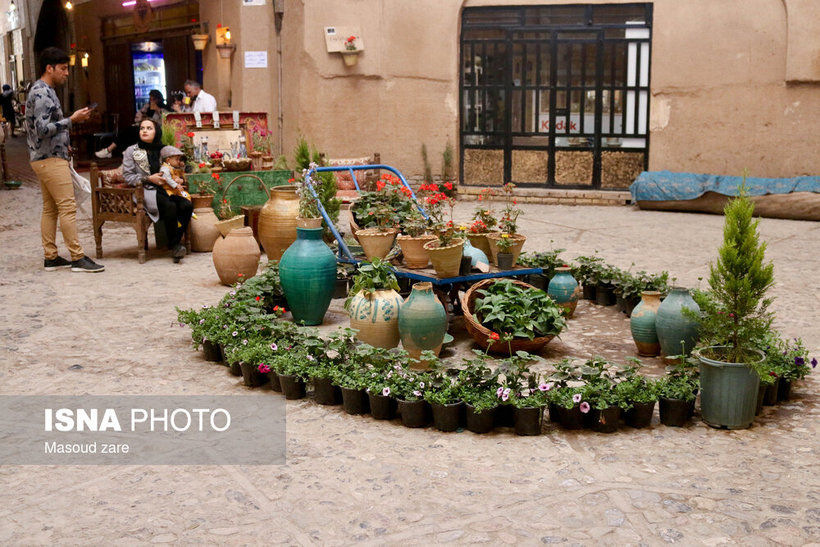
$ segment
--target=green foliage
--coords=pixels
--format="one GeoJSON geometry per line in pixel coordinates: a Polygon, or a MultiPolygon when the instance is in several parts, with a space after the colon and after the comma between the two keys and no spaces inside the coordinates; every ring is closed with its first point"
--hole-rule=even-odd
{"type": "Polygon", "coordinates": [[[479,412],[496,407],[499,400],[497,394],[499,373],[488,366],[488,357],[478,350],[473,350],[474,357],[463,361],[464,367],[458,375],[457,381],[459,397],[466,403],[471,405],[479,412]]]}
{"type": "Polygon", "coordinates": [[[562,248],[548,251],[538,252],[531,254],[524,252],[519,256],[518,263],[523,266],[533,268],[542,268],[544,276],[551,278],[555,275],[555,268],[568,265],[568,263],[560,257],[560,254],[566,250],[562,248]]]}
{"type": "Polygon", "coordinates": [[[359,197],[350,209],[359,228],[371,228],[376,227],[383,228],[398,227],[404,232],[403,224],[405,219],[417,209],[407,195],[407,190],[402,190],[403,184],[392,184],[394,177],[386,177],[388,183],[382,180],[377,183],[377,191],[360,192],[359,197]]]}
{"type": "Polygon", "coordinates": [[[767,310],[772,300],[766,297],[767,292],[774,282],[774,264],[765,262],[766,243],[759,240],[757,229],[759,221],[752,219],[754,205],[748,197],[744,173],[744,181],[738,190],[739,194],[725,206],[724,242],[719,249],[717,261],[710,266],[709,282],[711,302],[704,311],[707,319],[701,326],[701,341],[709,345],[728,344],[729,350],[722,352],[706,350],[707,356],[731,362],[748,362],[756,359],[753,350],[756,340],[763,338],[770,328],[774,315],[767,310]]]}
{"type": "Polygon", "coordinates": [[[810,358],[801,338],[795,338],[791,340],[781,338],[776,331],[770,331],[760,342],[758,346],[765,354],[765,360],[751,364],[758,373],[763,384],[772,384],[779,377],[791,381],[802,379],[817,365],[817,358],[810,358]]]}
{"type": "Polygon", "coordinates": [[[453,170],[454,152],[453,147],[449,141],[448,141],[442,154],[442,178],[447,181],[454,179],[453,170]]]}
{"type": "Polygon", "coordinates": [[[633,403],[651,403],[658,400],[658,391],[657,381],[639,374],[636,374],[631,377],[617,384],[615,389],[620,403],[622,403],[622,408],[629,409],[633,403]]]}
{"type": "MultiPolygon", "coordinates": [[[[338,222],[341,201],[336,198],[337,188],[336,177],[332,171],[315,173],[313,177],[313,187],[317,194],[320,202],[333,223],[338,222]]],[[[304,178],[304,172],[309,169],[312,163],[320,166],[324,165],[323,159],[317,150],[309,144],[304,136],[300,136],[294,151],[294,163],[297,173],[301,173],[304,178]]],[[[325,227],[326,236],[329,232],[329,228],[325,227]]]]}
{"type": "Polygon", "coordinates": [[[397,279],[393,270],[389,263],[376,257],[370,262],[361,262],[356,273],[353,278],[353,284],[349,291],[349,296],[345,302],[345,309],[349,309],[352,297],[360,292],[364,292],[367,298],[377,290],[390,289],[398,291],[399,287],[397,279]]]}
{"type": "Polygon", "coordinates": [[[684,355],[680,355],[678,361],[672,365],[668,366],[666,370],[666,376],[657,381],[657,392],[659,398],[676,399],[687,401],[694,401],[696,397],[699,386],[699,378],[698,363],[697,359],[692,358],[688,358],[684,355]]]}
{"type": "Polygon", "coordinates": [[[432,168],[429,160],[426,145],[423,143],[421,146],[421,152],[423,163],[424,174],[423,174],[425,182],[433,182],[432,168]]]}
{"type": "Polygon", "coordinates": [[[625,299],[639,298],[644,291],[659,291],[662,297],[668,293],[669,289],[669,274],[666,270],[658,274],[650,274],[644,271],[640,271],[633,273],[621,270],[617,276],[612,281],[615,287],[615,293],[625,299]]]}
{"type": "MultiPolygon", "coordinates": [[[[429,378],[430,382],[427,388],[424,392],[424,399],[430,403],[442,405],[454,404],[461,401],[460,386],[458,380],[458,376],[461,371],[457,369],[438,366],[435,361],[430,365],[433,371],[429,378]]],[[[421,359],[425,359],[424,354],[421,359]]]]}
{"type": "Polygon", "coordinates": [[[566,325],[560,309],[542,290],[524,288],[507,279],[501,279],[478,291],[482,296],[475,300],[475,315],[484,326],[496,333],[508,333],[515,337],[532,339],[538,336],[558,335],[566,325]]]}
{"type": "Polygon", "coordinates": [[[605,265],[602,257],[596,256],[579,256],[575,258],[575,264],[572,271],[574,278],[580,283],[587,285],[596,285],[600,278],[605,265]]]}

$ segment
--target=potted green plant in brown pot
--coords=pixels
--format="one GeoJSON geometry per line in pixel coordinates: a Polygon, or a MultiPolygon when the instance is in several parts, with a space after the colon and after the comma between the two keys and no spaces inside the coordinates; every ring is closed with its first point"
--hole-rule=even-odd
{"type": "Polygon", "coordinates": [[[452,213],[456,198],[448,196],[436,183],[429,183],[421,186],[419,190],[420,194],[424,196],[424,207],[430,220],[430,230],[438,237],[424,244],[424,247],[428,252],[437,276],[441,278],[455,277],[459,274],[463,252],[463,238],[456,230],[452,220],[452,213]],[[449,221],[447,217],[449,209],[449,221]]]}
{"type": "Polygon", "coordinates": [[[401,232],[396,239],[402,251],[403,259],[407,268],[414,269],[422,269],[427,267],[430,263],[429,252],[424,248],[424,244],[432,240],[436,239],[436,235],[427,233],[428,222],[417,208],[413,208],[404,217],[401,223],[401,232]]]}
{"type": "Polygon", "coordinates": [[[516,264],[522,248],[527,238],[518,232],[517,220],[522,211],[517,204],[517,200],[513,193],[515,186],[513,183],[508,183],[503,186],[504,198],[505,196],[506,204],[502,211],[498,224],[501,232],[491,233],[487,235],[492,261],[498,266],[498,242],[501,238],[503,234],[507,234],[506,238],[512,240],[512,244],[509,250],[513,255],[512,267],[516,264]]]}
{"type": "Polygon", "coordinates": [[[774,267],[765,261],[766,243],[759,240],[757,229],[758,221],[752,219],[754,205],[748,197],[745,180],[738,189],[738,196],[728,202],[724,210],[725,222],[723,243],[719,249],[717,261],[710,266],[708,298],[702,299],[705,308],[701,307],[700,326],[701,346],[696,353],[701,365],[701,413],[703,419],[709,426],[732,429],[748,428],[753,421],[760,378],[752,365],[763,360],[765,356],[755,345],[769,331],[774,315],[768,310],[771,300],[766,294],[774,282],[774,267]]]}

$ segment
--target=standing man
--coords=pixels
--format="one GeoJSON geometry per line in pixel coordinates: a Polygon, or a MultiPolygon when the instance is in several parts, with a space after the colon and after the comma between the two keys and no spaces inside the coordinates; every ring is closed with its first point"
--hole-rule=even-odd
{"type": "Polygon", "coordinates": [[[217,102],[214,96],[209,94],[203,90],[199,82],[192,80],[186,80],[184,87],[184,91],[190,101],[186,101],[187,105],[183,110],[187,112],[213,112],[217,110],[217,102]]]}
{"type": "Polygon", "coordinates": [[[59,100],[54,88],[65,83],[68,77],[68,66],[69,56],[61,49],[52,47],[44,49],[39,57],[39,68],[41,76],[30,89],[26,104],[27,141],[31,165],[40,182],[43,201],[43,208],[41,220],[41,235],[44,252],[44,267],[46,271],[70,267],[73,272],[102,272],[105,266],[96,263],[86,256],[79,241],[76,224],[76,205],[69,167],[70,139],[69,132],[72,124],[87,121],[92,110],[86,107],[76,111],[68,118],[64,118],[59,100]],[[58,218],[63,238],[71,256],[70,262],[58,255],[56,244],[56,231],[58,218]]]}
{"type": "Polygon", "coordinates": [[[6,121],[10,129],[11,137],[15,137],[14,132],[16,125],[16,117],[14,107],[14,94],[11,89],[11,85],[5,84],[2,87],[2,94],[0,94],[0,106],[2,109],[2,114],[6,121]]]}

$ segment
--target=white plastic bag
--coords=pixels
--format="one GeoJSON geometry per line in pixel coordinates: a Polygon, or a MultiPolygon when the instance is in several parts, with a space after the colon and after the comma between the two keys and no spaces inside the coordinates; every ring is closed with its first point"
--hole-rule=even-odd
{"type": "Polygon", "coordinates": [[[69,163],[71,176],[74,188],[75,200],[78,213],[85,217],[90,217],[91,215],[90,207],[88,204],[88,200],[91,195],[91,185],[88,179],[78,174],[74,168],[72,159],[69,163]]]}

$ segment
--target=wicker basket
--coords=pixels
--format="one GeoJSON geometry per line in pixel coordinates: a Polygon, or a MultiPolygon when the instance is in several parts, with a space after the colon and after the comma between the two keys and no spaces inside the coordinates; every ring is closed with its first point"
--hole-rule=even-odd
{"type": "MultiPolygon", "coordinates": [[[[493,332],[482,325],[476,320],[473,314],[476,299],[481,296],[477,291],[481,290],[493,283],[498,279],[485,279],[475,284],[469,288],[461,302],[462,310],[466,329],[480,347],[488,350],[488,342],[493,332]]],[[[538,353],[549,341],[553,339],[554,335],[538,337],[531,340],[524,338],[514,338],[511,342],[501,341],[493,341],[488,351],[501,354],[509,354],[519,351],[525,351],[529,353],[538,353]]],[[[512,280],[515,284],[525,288],[536,290],[532,285],[516,280],[512,280]]]]}

